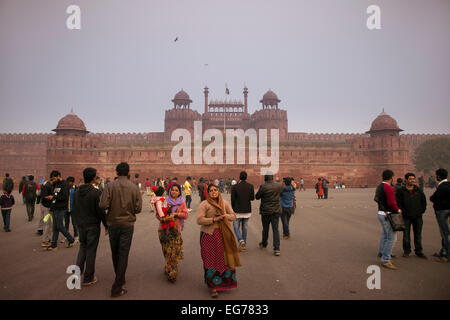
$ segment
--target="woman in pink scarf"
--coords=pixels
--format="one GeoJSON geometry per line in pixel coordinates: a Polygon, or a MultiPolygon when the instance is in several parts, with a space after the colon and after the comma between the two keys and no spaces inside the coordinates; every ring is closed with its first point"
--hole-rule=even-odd
{"type": "Polygon", "coordinates": [[[173,283],[175,282],[178,272],[178,264],[179,260],[183,259],[183,241],[181,235],[184,225],[184,220],[188,218],[188,214],[187,207],[181,193],[181,187],[177,184],[173,184],[169,190],[169,195],[165,198],[161,197],[165,190],[160,186],[155,192],[156,196],[152,200],[155,206],[157,219],[161,222],[159,228],[158,233],[163,252],[166,262],[164,270],[168,280],[173,283]],[[167,215],[163,212],[167,210],[167,215]]]}

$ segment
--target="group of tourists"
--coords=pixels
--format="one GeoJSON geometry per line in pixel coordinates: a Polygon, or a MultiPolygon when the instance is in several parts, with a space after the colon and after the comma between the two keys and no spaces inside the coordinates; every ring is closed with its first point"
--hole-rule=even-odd
{"type": "MultiPolygon", "coordinates": [[[[196,186],[201,202],[197,210],[197,223],[200,227],[200,249],[204,272],[204,280],[213,298],[218,297],[219,291],[237,288],[236,267],[241,266],[240,253],[247,251],[247,226],[252,213],[251,201],[261,200],[259,210],[262,226],[262,237],[259,248],[267,249],[270,226],[273,233],[273,255],[281,256],[279,223],[281,219],[284,241],[290,238],[289,222],[296,209],[295,189],[304,189],[302,178],[297,185],[290,176],[283,178],[281,183],[269,172],[264,177],[264,182],[255,194],[254,186],[247,182],[247,173],[242,170],[237,181],[230,186],[231,204],[222,198],[220,184],[200,177],[198,185],[188,176],[181,185],[177,178],[153,181],[154,185],[146,178],[145,186],[150,197],[150,207],[158,223],[158,236],[165,261],[164,274],[169,282],[175,283],[179,272],[178,266],[183,257],[183,245],[182,232],[191,211],[192,194],[196,186]]],[[[102,224],[109,239],[115,275],[110,297],[118,297],[127,293],[125,277],[136,217],[142,210],[142,194],[137,179],[131,180],[128,163],[122,162],[116,166],[117,177],[102,186],[95,168],[86,168],[83,172],[83,183],[76,187],[73,176],[63,180],[59,171],[52,171],[49,179],[40,185],[35,183],[33,176],[28,176],[19,190],[24,197],[29,221],[33,220],[35,203],[40,204],[40,217],[37,234],[43,237],[42,246],[47,251],[57,251],[59,232],[65,237],[68,249],[80,242],[76,264],[80,269],[83,276],[82,286],[91,286],[97,282],[95,275],[95,260],[102,224]],[[73,235],[68,231],[72,217],[73,235]]],[[[401,213],[404,221],[403,242],[403,257],[409,257],[411,253],[410,231],[412,226],[414,234],[414,249],[416,256],[426,259],[421,242],[421,235],[423,223],[422,216],[426,209],[426,199],[422,189],[415,184],[415,173],[406,173],[403,185],[392,186],[394,173],[390,170],[385,170],[382,175],[383,182],[376,189],[375,200],[378,204],[378,218],[382,227],[379,254],[383,266],[389,269],[398,269],[392,262],[392,250],[396,237],[396,232],[388,219],[390,214],[401,213]]],[[[449,242],[450,186],[446,169],[440,169],[436,171],[437,189],[430,198],[433,204],[442,239],[442,249],[434,255],[442,262],[448,262],[450,250],[449,242]]],[[[10,232],[10,215],[15,202],[12,192],[15,185],[7,173],[3,182],[3,194],[0,199],[5,232],[10,232]]],[[[328,199],[328,180],[320,176],[315,186],[319,199],[328,199]]]]}
{"type": "MultiPolygon", "coordinates": [[[[422,232],[423,222],[422,215],[426,210],[427,202],[423,191],[415,182],[416,177],[414,173],[405,173],[404,185],[399,180],[396,186],[392,186],[394,174],[392,170],[385,170],[382,174],[382,183],[377,187],[374,200],[378,203],[378,219],[382,227],[379,251],[378,255],[381,259],[382,266],[396,271],[397,267],[392,262],[392,258],[396,257],[391,252],[397,238],[397,232],[396,225],[393,221],[394,214],[401,214],[403,227],[397,230],[403,230],[403,257],[406,258],[410,257],[412,249],[410,235],[412,226],[414,237],[414,250],[416,256],[423,259],[428,259],[423,251],[422,242],[422,232]]],[[[449,227],[450,205],[450,184],[447,179],[448,175],[447,170],[440,168],[435,172],[438,183],[436,191],[431,195],[430,200],[433,204],[436,218],[442,240],[442,246],[439,252],[433,253],[438,262],[448,262],[450,255],[450,238],[449,227]]]]}

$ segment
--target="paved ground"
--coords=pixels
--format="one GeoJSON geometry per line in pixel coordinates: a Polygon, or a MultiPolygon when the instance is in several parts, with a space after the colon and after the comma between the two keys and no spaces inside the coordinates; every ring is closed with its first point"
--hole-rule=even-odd
{"type": "MultiPolygon", "coordinates": [[[[253,203],[253,215],[249,222],[248,251],[241,254],[242,267],[238,268],[238,288],[222,294],[220,299],[441,299],[450,299],[450,263],[444,264],[414,257],[402,258],[401,234],[393,251],[398,257],[394,261],[400,270],[381,270],[381,290],[369,290],[366,286],[368,265],[379,265],[377,253],[381,229],[376,216],[376,205],[373,200],[374,189],[349,189],[340,191],[330,190],[329,200],[317,200],[312,190],[297,193],[297,210],[291,221],[291,240],[281,240],[281,257],[272,256],[272,240],[270,232],[268,250],[258,249],[262,228],[258,212],[259,200],[253,203]]],[[[12,233],[0,232],[0,299],[108,299],[114,276],[108,238],[102,233],[97,255],[96,274],[99,280],[96,285],[78,290],[68,290],[66,286],[66,268],[76,261],[78,246],[70,248],[60,245],[57,252],[43,252],[40,246],[40,237],[35,235],[37,221],[27,222],[25,206],[19,202],[12,212],[12,233]]],[[[195,209],[198,205],[198,196],[194,195],[192,215],[186,223],[183,235],[185,259],[181,261],[179,278],[176,284],[169,283],[163,276],[164,261],[157,235],[157,221],[148,209],[148,196],[144,199],[145,210],[138,216],[127,270],[127,285],[129,293],[119,299],[209,299],[209,293],[203,281],[203,272],[199,244],[199,227],[196,223],[195,209]]],[[[424,216],[423,245],[425,254],[430,255],[440,248],[440,235],[430,203],[424,216]]],[[[426,191],[428,199],[431,190],[426,191]]]]}

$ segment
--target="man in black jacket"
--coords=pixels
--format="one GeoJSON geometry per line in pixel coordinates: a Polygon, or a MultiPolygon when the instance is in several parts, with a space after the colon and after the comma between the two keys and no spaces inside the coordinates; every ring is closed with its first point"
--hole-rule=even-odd
{"type": "Polygon", "coordinates": [[[28,217],[28,221],[32,221],[34,217],[35,206],[37,194],[38,187],[36,183],[34,182],[34,178],[33,174],[28,176],[28,180],[24,185],[23,193],[25,200],[26,208],[28,217]]]}
{"type": "Polygon", "coordinates": [[[69,191],[68,186],[65,180],[62,180],[60,172],[56,171],[52,171],[50,175],[50,182],[53,188],[53,194],[45,197],[47,199],[52,201],[51,209],[53,222],[53,231],[52,242],[51,246],[46,248],[46,250],[51,251],[57,250],[57,244],[59,233],[60,232],[67,238],[68,242],[67,246],[68,248],[73,247],[74,243],[74,239],[63,225],[64,220],[68,202],[69,195],[69,191]]]}
{"type": "Polygon", "coordinates": [[[234,186],[231,191],[231,204],[233,209],[236,214],[236,219],[233,223],[233,227],[239,244],[239,251],[245,251],[247,240],[247,224],[249,219],[251,215],[251,201],[255,200],[254,186],[246,182],[247,177],[247,173],[243,170],[240,174],[240,179],[239,183],[234,186]],[[242,225],[242,234],[240,231],[242,225]]]}
{"type": "Polygon", "coordinates": [[[421,237],[423,222],[422,216],[426,209],[426,198],[423,192],[415,183],[415,173],[407,173],[405,176],[405,185],[399,188],[396,193],[397,204],[402,211],[404,222],[406,227],[403,233],[403,250],[404,252],[403,257],[409,257],[411,252],[411,244],[410,235],[411,225],[413,226],[415,254],[419,257],[426,259],[426,257],[423,252],[421,237]]]}
{"type": "Polygon", "coordinates": [[[267,243],[270,223],[272,225],[274,254],[276,256],[280,256],[280,238],[278,224],[279,226],[279,221],[282,211],[280,197],[283,191],[283,187],[281,184],[273,182],[273,175],[269,173],[264,176],[265,183],[259,187],[259,189],[255,196],[256,199],[261,199],[260,210],[263,228],[262,235],[262,241],[259,245],[262,249],[266,248],[268,243],[267,243]]]}
{"type": "Polygon", "coordinates": [[[438,182],[438,186],[437,189],[430,198],[434,208],[442,239],[442,247],[439,253],[433,254],[438,257],[438,262],[448,262],[450,258],[450,239],[449,224],[448,220],[450,215],[450,182],[447,181],[448,174],[447,170],[441,168],[436,171],[436,178],[438,182]]]}
{"type": "MultiPolygon", "coordinates": [[[[8,194],[12,193],[12,192],[14,188],[14,183],[12,179],[10,177],[9,173],[6,173],[2,185],[2,190],[6,191],[8,194]]],[[[19,191],[21,191],[20,189],[19,191]]]]}
{"type": "Polygon", "coordinates": [[[86,168],[83,172],[84,182],[74,194],[72,218],[78,229],[80,245],[77,261],[77,265],[84,274],[83,285],[88,286],[96,283],[98,279],[94,276],[95,272],[95,263],[96,255],[100,234],[100,223],[102,223],[107,231],[105,211],[99,207],[101,192],[93,186],[97,172],[95,168],[86,168]]]}

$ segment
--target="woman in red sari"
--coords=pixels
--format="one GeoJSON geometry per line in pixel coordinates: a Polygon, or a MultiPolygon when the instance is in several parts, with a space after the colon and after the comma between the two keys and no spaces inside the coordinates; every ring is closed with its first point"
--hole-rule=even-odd
{"type": "Polygon", "coordinates": [[[323,199],[324,196],[323,183],[321,178],[318,178],[318,184],[317,182],[315,186],[316,188],[316,192],[318,196],[318,199],[323,199]]]}

